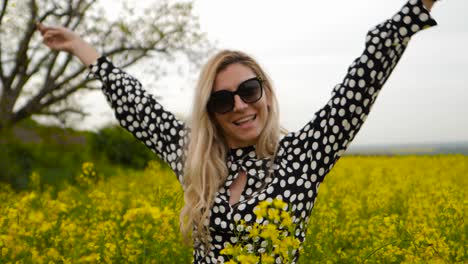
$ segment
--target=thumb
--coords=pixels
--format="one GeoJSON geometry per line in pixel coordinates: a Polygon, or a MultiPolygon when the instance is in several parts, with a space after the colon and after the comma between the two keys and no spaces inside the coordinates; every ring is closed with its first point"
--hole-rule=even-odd
{"type": "Polygon", "coordinates": [[[51,26],[46,26],[40,22],[37,22],[35,23],[37,28],[41,33],[42,34],[44,34],[46,31],[56,29],[58,28],[51,26]]]}
{"type": "Polygon", "coordinates": [[[40,34],[44,34],[45,28],[42,23],[38,22],[35,23],[37,29],[42,33],[40,34]]]}

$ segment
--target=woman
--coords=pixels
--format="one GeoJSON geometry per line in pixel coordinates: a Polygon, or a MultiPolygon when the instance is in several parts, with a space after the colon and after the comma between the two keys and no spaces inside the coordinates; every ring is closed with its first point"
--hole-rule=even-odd
{"type": "MultiPolygon", "coordinates": [[[[52,49],[68,51],[78,57],[84,65],[89,65],[90,73],[102,81],[104,93],[121,125],[143,142],[171,166],[183,186],[185,203],[180,216],[182,234],[187,237],[191,230],[194,243],[194,263],[223,263],[229,258],[219,252],[229,243],[236,243],[235,226],[241,219],[248,223],[257,221],[252,209],[261,201],[277,198],[286,202],[293,213],[293,220],[297,227],[294,236],[303,242],[312,209],[316,198],[319,185],[343,153],[363,124],[380,90],[403,54],[411,36],[424,28],[436,25],[429,13],[434,0],[409,0],[395,16],[368,31],[364,53],[352,63],[344,80],[333,89],[331,100],[300,130],[286,135],[280,139],[278,104],[270,79],[257,63],[250,57],[242,52],[222,51],[209,60],[203,68],[197,85],[190,125],[184,124],[159,104],[154,97],[147,93],[138,81],[114,65],[71,31],[60,27],[48,27],[38,24],[38,29],[44,37],[44,43],[52,49]]],[[[299,256],[297,250],[293,258],[294,264],[299,256]]]]}

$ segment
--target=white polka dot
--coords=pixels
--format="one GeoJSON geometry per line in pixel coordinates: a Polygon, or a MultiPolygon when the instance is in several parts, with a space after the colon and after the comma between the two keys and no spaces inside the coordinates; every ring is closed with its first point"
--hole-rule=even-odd
{"type": "Polygon", "coordinates": [[[267,188],[267,192],[268,194],[272,194],[274,190],[274,188],[275,187],[271,186],[267,188]]]}
{"type": "Polygon", "coordinates": [[[426,13],[422,13],[419,15],[419,19],[423,22],[427,21],[429,18],[429,17],[426,13]]]}
{"type": "Polygon", "coordinates": [[[409,33],[408,32],[406,28],[402,27],[399,29],[399,31],[400,35],[405,36],[409,33]]]}
{"type": "Polygon", "coordinates": [[[238,222],[236,221],[239,221],[241,219],[241,215],[238,213],[237,212],[234,216],[233,220],[234,218],[234,221],[238,222]]]}
{"type": "MultiPolygon", "coordinates": [[[[296,200],[297,195],[296,194],[292,194],[290,198],[290,201],[293,202],[296,200]]],[[[294,212],[294,209],[293,210],[294,212]]]]}
{"type": "Polygon", "coordinates": [[[302,185],[304,181],[302,178],[299,178],[296,183],[297,186],[302,186],[302,185]]]}
{"type": "Polygon", "coordinates": [[[261,194],[258,196],[258,200],[263,201],[261,200],[265,200],[266,196],[263,192],[262,194],[261,194]]]}
{"type": "Polygon", "coordinates": [[[314,160],[311,164],[311,167],[314,171],[315,170],[317,166],[317,162],[315,161],[314,160]]]}
{"type": "Polygon", "coordinates": [[[282,179],[280,182],[280,187],[284,188],[286,185],[286,181],[282,179]]]}
{"type": "Polygon", "coordinates": [[[312,182],[316,182],[317,180],[317,175],[313,174],[312,175],[310,178],[310,179],[312,182]]]}
{"type": "Polygon", "coordinates": [[[244,216],[244,220],[247,221],[253,220],[252,219],[252,215],[251,214],[247,214],[244,216]]]}
{"type": "Polygon", "coordinates": [[[319,171],[319,175],[322,176],[323,176],[325,171],[324,172],[324,168],[320,168],[319,171]]]}
{"type": "Polygon", "coordinates": [[[362,63],[366,63],[368,59],[368,56],[364,54],[364,55],[361,56],[360,60],[362,63]]]}
{"type": "Polygon", "coordinates": [[[304,194],[302,193],[301,192],[298,196],[298,200],[301,201],[304,199],[304,194]]]}

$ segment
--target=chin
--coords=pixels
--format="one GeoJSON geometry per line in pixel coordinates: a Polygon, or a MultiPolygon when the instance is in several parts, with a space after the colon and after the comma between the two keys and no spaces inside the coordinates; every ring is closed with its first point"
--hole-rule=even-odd
{"type": "Polygon", "coordinates": [[[255,145],[257,143],[260,136],[260,133],[256,133],[251,135],[246,135],[242,137],[236,137],[235,140],[236,145],[240,147],[255,145]]]}

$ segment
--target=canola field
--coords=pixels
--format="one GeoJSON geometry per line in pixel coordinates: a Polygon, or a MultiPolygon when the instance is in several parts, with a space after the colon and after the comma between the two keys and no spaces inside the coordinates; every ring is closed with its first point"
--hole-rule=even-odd
{"type": "MultiPolygon", "coordinates": [[[[410,156],[376,157],[345,156],[337,163],[320,188],[299,263],[468,263],[467,244],[468,226],[465,219],[468,206],[466,195],[468,183],[468,157],[459,155],[443,155],[439,156],[410,156]]],[[[178,228],[178,216],[183,203],[182,190],[173,174],[155,162],[149,164],[145,171],[115,175],[104,180],[92,163],[84,163],[82,174],[76,177],[77,184],[64,187],[57,192],[40,184],[40,175],[32,173],[30,191],[15,192],[6,185],[0,185],[0,263],[191,263],[191,248],[183,245],[178,228]]]]}

